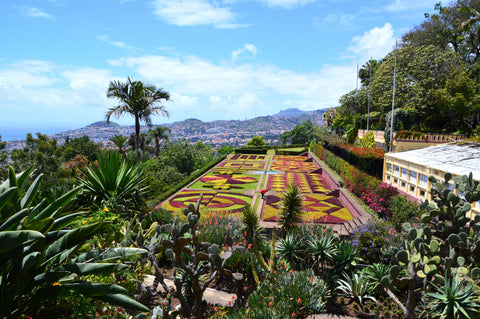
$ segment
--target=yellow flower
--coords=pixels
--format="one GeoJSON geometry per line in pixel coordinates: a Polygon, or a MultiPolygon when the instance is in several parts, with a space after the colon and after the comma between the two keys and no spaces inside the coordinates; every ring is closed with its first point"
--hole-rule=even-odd
{"type": "Polygon", "coordinates": [[[60,282],[55,282],[51,285],[54,286],[59,286],[60,284],[60,282]]]}
{"type": "Polygon", "coordinates": [[[109,211],[108,207],[105,206],[103,210],[105,212],[109,212],[109,211]]]}
{"type": "Polygon", "coordinates": [[[82,223],[82,225],[86,224],[86,220],[83,220],[82,223]]]}

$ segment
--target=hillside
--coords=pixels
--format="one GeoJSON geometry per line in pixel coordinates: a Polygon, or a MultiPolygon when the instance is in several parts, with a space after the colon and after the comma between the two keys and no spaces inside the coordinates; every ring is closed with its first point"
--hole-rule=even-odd
{"type": "MultiPolygon", "coordinates": [[[[287,130],[290,130],[297,125],[309,120],[316,124],[321,124],[322,115],[327,109],[306,112],[296,109],[289,109],[280,112],[275,115],[263,116],[245,120],[221,120],[206,122],[192,118],[164,125],[171,128],[171,140],[176,140],[184,138],[192,142],[202,141],[216,147],[227,145],[237,146],[245,144],[248,139],[255,135],[263,135],[268,142],[273,144],[277,141],[280,134],[287,130]]],[[[108,143],[109,138],[116,134],[120,134],[128,136],[134,132],[134,125],[120,125],[114,122],[107,125],[104,121],[99,121],[82,128],[67,131],[51,135],[50,138],[56,138],[61,144],[67,137],[72,138],[88,135],[92,140],[105,144],[108,143]]],[[[144,132],[148,130],[147,126],[142,126],[141,131],[144,132]]],[[[13,146],[9,144],[9,149],[13,146]]]]}

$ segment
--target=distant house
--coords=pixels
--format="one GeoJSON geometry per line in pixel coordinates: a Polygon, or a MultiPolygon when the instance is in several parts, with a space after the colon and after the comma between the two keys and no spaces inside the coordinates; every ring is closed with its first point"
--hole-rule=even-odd
{"type": "MultiPolygon", "coordinates": [[[[448,172],[455,176],[469,175],[472,171],[474,181],[480,181],[480,144],[476,143],[457,142],[397,153],[386,153],[385,157],[383,175],[383,181],[395,187],[405,194],[420,200],[431,199],[429,192],[431,184],[428,180],[429,175],[433,175],[437,180],[444,181],[444,174],[448,172]]],[[[480,215],[480,201],[473,204],[473,212],[480,215]]],[[[453,183],[450,188],[453,190],[453,183]]]]}

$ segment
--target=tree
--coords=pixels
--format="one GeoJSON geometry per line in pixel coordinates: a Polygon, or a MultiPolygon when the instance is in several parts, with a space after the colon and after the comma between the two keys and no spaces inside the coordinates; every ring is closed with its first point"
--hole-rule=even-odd
{"type": "Polygon", "coordinates": [[[437,12],[433,14],[426,14],[426,19],[421,25],[416,27],[402,36],[403,42],[407,45],[422,46],[429,45],[433,45],[445,50],[452,50],[458,53],[464,61],[471,65],[476,67],[480,60],[480,38],[477,36],[480,31],[480,25],[478,17],[478,13],[480,10],[480,1],[476,0],[459,0],[446,7],[442,6],[440,2],[436,4],[434,10],[437,12]]]}
{"type": "Polygon", "coordinates": [[[307,144],[316,138],[317,134],[316,133],[315,127],[311,121],[307,121],[303,123],[295,126],[291,131],[287,131],[281,134],[280,139],[280,143],[284,145],[289,144],[307,144]]]}
{"type": "Polygon", "coordinates": [[[162,102],[170,100],[170,94],[161,88],[157,88],[153,85],[145,84],[140,81],[134,81],[128,77],[127,82],[113,81],[110,82],[107,93],[107,98],[115,98],[120,101],[117,106],[109,109],[106,114],[106,122],[109,123],[111,115],[114,115],[118,118],[126,112],[135,118],[135,140],[137,159],[137,164],[140,160],[140,122],[144,121],[150,128],[152,124],[150,116],[157,114],[161,114],[167,117],[169,114],[162,102]]]}
{"type": "Polygon", "coordinates": [[[114,134],[109,140],[113,145],[117,147],[118,151],[121,155],[124,155],[125,153],[125,149],[128,145],[128,142],[129,138],[120,134],[114,134]]]}
{"type": "MultiPolygon", "coordinates": [[[[412,125],[418,130],[442,131],[445,127],[437,120],[440,115],[435,96],[436,90],[444,88],[448,79],[456,75],[463,77],[469,77],[469,67],[461,60],[459,55],[450,50],[442,50],[434,45],[420,47],[414,46],[409,46],[399,49],[397,53],[397,68],[395,102],[395,109],[401,109],[412,116],[412,125]]],[[[391,111],[392,105],[393,78],[395,53],[391,52],[380,66],[372,80],[371,90],[372,100],[372,111],[379,111],[385,115],[391,111]]],[[[411,129],[405,125],[402,129],[411,129]]]]}
{"type": "Polygon", "coordinates": [[[72,160],[75,156],[80,155],[87,157],[89,161],[95,161],[97,158],[97,154],[100,150],[100,146],[92,140],[86,135],[82,135],[84,136],[74,138],[74,139],[67,138],[63,146],[63,160],[68,161],[72,160]]]}
{"type": "Polygon", "coordinates": [[[160,144],[162,140],[166,143],[169,139],[169,135],[168,134],[166,134],[171,132],[171,128],[162,126],[158,126],[153,129],[149,131],[150,136],[154,139],[155,147],[155,156],[157,156],[158,157],[160,149],[160,144]]]}
{"type": "Polygon", "coordinates": [[[253,136],[251,140],[247,142],[246,146],[253,147],[259,147],[266,146],[266,142],[263,137],[264,136],[253,136]]]}

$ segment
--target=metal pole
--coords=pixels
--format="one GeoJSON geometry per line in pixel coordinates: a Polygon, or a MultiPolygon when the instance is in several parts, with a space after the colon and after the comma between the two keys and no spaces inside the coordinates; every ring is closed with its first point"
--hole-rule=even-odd
{"type": "Polygon", "coordinates": [[[396,40],[395,49],[395,61],[394,66],[393,85],[392,105],[391,119],[390,134],[389,148],[389,152],[393,151],[392,150],[393,140],[392,142],[393,137],[393,133],[394,113],[395,91],[396,85],[396,77],[397,57],[397,42],[396,40]]]}
{"type": "MultiPolygon", "coordinates": [[[[370,64],[369,67],[369,78],[368,95],[368,102],[367,119],[367,132],[369,131],[370,123],[370,110],[371,98],[370,91],[371,79],[372,67],[371,63],[370,64]]],[[[370,60],[370,63],[372,60],[372,56],[370,60]]]]}
{"type": "Polygon", "coordinates": [[[356,80],[356,89],[355,100],[354,117],[354,130],[356,127],[357,112],[357,108],[358,90],[358,77],[359,67],[357,63],[356,80]]]}

